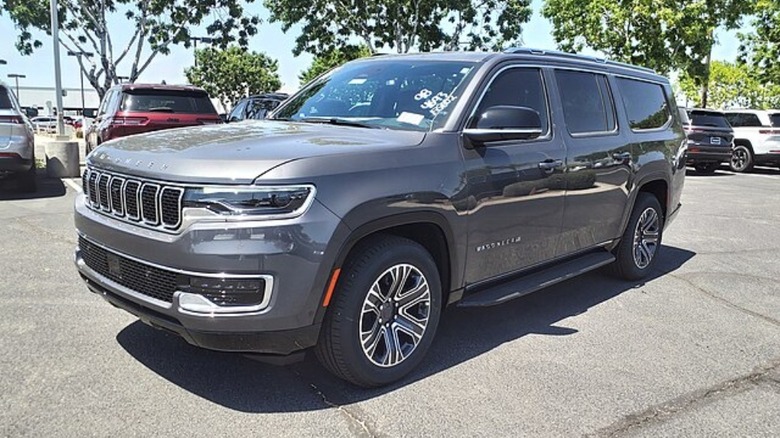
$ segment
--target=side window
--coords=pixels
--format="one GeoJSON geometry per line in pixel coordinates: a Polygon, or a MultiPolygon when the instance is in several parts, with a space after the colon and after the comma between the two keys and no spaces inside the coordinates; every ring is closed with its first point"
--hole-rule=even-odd
{"type": "Polygon", "coordinates": [[[477,114],[491,107],[501,105],[520,106],[530,108],[539,112],[542,124],[543,137],[549,132],[549,118],[544,85],[540,70],[535,68],[510,68],[503,71],[494,77],[477,108],[477,114]]]}
{"type": "Polygon", "coordinates": [[[614,106],[607,80],[604,75],[585,72],[562,70],[556,70],[555,75],[562,102],[564,117],[568,131],[573,134],[598,133],[613,132],[616,127],[616,122],[614,106]]]}
{"type": "Polygon", "coordinates": [[[248,100],[241,100],[238,104],[231,112],[228,118],[229,121],[239,121],[244,119],[244,110],[247,104],[248,100]]]}
{"type": "Polygon", "coordinates": [[[732,127],[739,127],[743,126],[742,123],[742,119],[738,113],[727,113],[725,116],[729,123],[732,127]]]}
{"type": "Polygon", "coordinates": [[[756,114],[744,113],[740,116],[742,116],[742,126],[753,127],[759,127],[763,126],[759,118],[756,114]]]}
{"type": "Polygon", "coordinates": [[[112,99],[114,94],[114,91],[109,91],[104,97],[99,108],[97,116],[101,116],[105,115],[109,103],[112,99]]]}
{"type": "Polygon", "coordinates": [[[661,85],[647,82],[624,78],[619,78],[618,81],[622,97],[623,103],[626,109],[630,125],[632,130],[644,130],[661,128],[668,122],[671,116],[664,89],[661,85]]]}

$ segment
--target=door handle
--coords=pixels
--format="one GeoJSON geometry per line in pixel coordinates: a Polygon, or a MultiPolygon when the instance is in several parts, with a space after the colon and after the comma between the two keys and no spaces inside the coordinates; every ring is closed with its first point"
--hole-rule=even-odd
{"type": "Polygon", "coordinates": [[[561,160],[556,160],[548,159],[538,164],[539,168],[545,171],[550,172],[554,171],[556,169],[563,167],[563,161],[561,160]]]}
{"type": "Polygon", "coordinates": [[[617,161],[627,161],[631,159],[632,157],[630,152],[618,152],[612,154],[612,158],[617,161]]]}

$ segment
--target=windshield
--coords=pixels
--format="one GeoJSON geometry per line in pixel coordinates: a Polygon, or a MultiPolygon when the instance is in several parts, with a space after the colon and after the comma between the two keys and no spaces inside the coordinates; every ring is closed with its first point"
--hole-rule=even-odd
{"type": "Polygon", "coordinates": [[[426,131],[442,126],[460,95],[460,86],[474,69],[475,63],[459,61],[412,61],[397,59],[348,64],[317,80],[287,101],[272,115],[271,119],[311,122],[320,121],[378,128],[426,131]]]}
{"type": "Polygon", "coordinates": [[[730,125],[726,119],[724,114],[715,112],[691,111],[690,116],[691,125],[696,126],[702,126],[724,128],[730,128],[730,125]]]}
{"type": "Polygon", "coordinates": [[[774,114],[770,114],[770,118],[771,124],[773,127],[780,127],[780,113],[772,113],[774,114]]]}

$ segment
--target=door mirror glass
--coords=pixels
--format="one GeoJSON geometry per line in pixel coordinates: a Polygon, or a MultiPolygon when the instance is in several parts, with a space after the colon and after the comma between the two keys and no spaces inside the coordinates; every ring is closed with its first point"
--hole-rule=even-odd
{"type": "Polygon", "coordinates": [[[83,113],[83,117],[88,118],[95,118],[97,114],[97,110],[93,109],[84,109],[83,113]]]}
{"type": "Polygon", "coordinates": [[[37,117],[39,114],[39,112],[37,108],[27,107],[24,108],[25,113],[29,119],[30,118],[37,117]]]}
{"type": "Polygon", "coordinates": [[[464,135],[478,145],[483,145],[488,142],[507,140],[525,140],[537,138],[542,134],[542,123],[540,113],[534,109],[518,106],[501,105],[490,107],[473,117],[469,128],[464,130],[464,135]]]}

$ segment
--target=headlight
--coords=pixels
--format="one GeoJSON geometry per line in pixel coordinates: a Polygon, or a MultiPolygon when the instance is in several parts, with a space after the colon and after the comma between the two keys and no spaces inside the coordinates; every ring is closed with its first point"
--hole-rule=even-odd
{"type": "Polygon", "coordinates": [[[283,218],[297,216],[305,212],[313,200],[315,190],[313,186],[307,185],[299,186],[252,186],[187,188],[184,195],[183,202],[183,208],[198,208],[205,209],[223,216],[232,217],[246,217],[269,216],[273,218],[283,218]]]}

